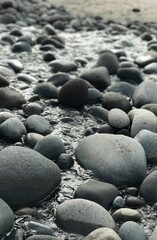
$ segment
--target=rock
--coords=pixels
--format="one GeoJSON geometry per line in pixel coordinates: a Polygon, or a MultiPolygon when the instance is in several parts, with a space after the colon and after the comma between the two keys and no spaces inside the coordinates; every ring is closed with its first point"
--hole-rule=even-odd
{"type": "Polygon", "coordinates": [[[116,55],[110,51],[106,51],[100,55],[97,62],[96,66],[98,67],[103,66],[107,68],[109,72],[110,75],[115,74],[117,73],[119,66],[119,64],[118,59],[116,55]]]}
{"type": "Polygon", "coordinates": [[[14,214],[11,209],[6,202],[4,202],[0,197],[0,238],[2,239],[6,234],[12,230],[14,223],[14,214]]]}
{"type": "Polygon", "coordinates": [[[142,216],[138,211],[128,208],[121,208],[117,210],[112,214],[113,219],[117,222],[122,222],[133,221],[137,222],[141,220],[142,216]]]}
{"type": "Polygon", "coordinates": [[[82,235],[86,235],[90,233],[96,229],[102,227],[107,227],[113,229],[115,229],[115,224],[111,216],[103,207],[98,204],[88,200],[82,199],[76,199],[72,200],[67,200],[60,204],[57,208],[56,215],[56,219],[57,225],[63,229],[64,231],[77,233],[82,235]]]}
{"type": "Polygon", "coordinates": [[[76,80],[71,80],[64,84],[59,93],[58,100],[60,104],[67,105],[78,109],[82,107],[87,103],[88,95],[88,87],[85,81],[80,79],[74,79],[76,80]]]}
{"type": "Polygon", "coordinates": [[[108,210],[111,208],[112,204],[113,201],[118,194],[118,189],[113,185],[108,183],[102,182],[92,179],[90,179],[81,184],[76,190],[74,196],[76,198],[81,198],[85,199],[90,200],[99,204],[107,210],[108,210]]]}
{"type": "Polygon", "coordinates": [[[4,13],[2,16],[2,23],[7,24],[11,23],[15,23],[16,21],[16,16],[10,13],[4,13]]]}
{"type": "MultiPolygon", "coordinates": [[[[43,235],[34,235],[29,237],[28,236],[27,240],[43,240],[43,235]]],[[[44,240],[61,240],[59,238],[52,236],[48,235],[44,235],[44,240]]]]}
{"type": "Polygon", "coordinates": [[[114,200],[112,205],[114,209],[116,209],[123,208],[125,205],[125,201],[121,196],[117,196],[114,200]]]}
{"type": "Polygon", "coordinates": [[[150,111],[146,109],[138,109],[135,108],[131,110],[128,114],[129,117],[131,121],[132,122],[135,117],[152,118],[156,119],[155,113],[154,115],[151,111],[150,111]]]}
{"type": "Polygon", "coordinates": [[[156,170],[152,172],[144,179],[144,180],[141,185],[140,189],[140,193],[141,197],[145,198],[144,199],[147,203],[147,204],[151,205],[151,206],[157,202],[157,192],[155,187],[157,182],[157,170],[156,170]]]}
{"type": "Polygon", "coordinates": [[[128,68],[119,68],[118,73],[117,71],[117,75],[121,80],[137,84],[141,83],[144,80],[141,74],[141,73],[138,68],[134,67],[130,67],[128,68]]]}
{"type": "Polygon", "coordinates": [[[28,132],[27,131],[25,127],[21,121],[16,117],[12,117],[3,122],[0,126],[0,135],[4,137],[7,140],[13,142],[20,141],[23,135],[24,135],[28,132]]]}
{"type": "Polygon", "coordinates": [[[54,60],[56,60],[56,58],[53,52],[49,51],[50,52],[46,52],[43,56],[43,60],[46,62],[50,62],[54,60]]]}
{"type": "Polygon", "coordinates": [[[14,77],[15,75],[14,71],[10,68],[8,67],[0,66],[0,75],[1,75],[6,78],[14,77]]]}
{"type": "Polygon", "coordinates": [[[28,131],[31,132],[40,133],[38,134],[45,135],[50,134],[52,132],[52,128],[49,122],[45,119],[44,118],[44,117],[37,115],[34,114],[34,115],[29,116],[26,120],[25,124],[28,131]]]}
{"type": "Polygon", "coordinates": [[[116,82],[118,83],[114,83],[110,86],[106,88],[106,91],[109,92],[114,92],[121,93],[131,98],[132,98],[134,92],[136,87],[133,85],[127,82],[116,82]]]}
{"type": "Polygon", "coordinates": [[[1,124],[5,121],[10,118],[15,117],[15,115],[9,112],[0,112],[0,124],[1,124]]]}
{"type": "Polygon", "coordinates": [[[134,106],[138,108],[139,108],[146,104],[153,103],[157,103],[157,97],[156,93],[157,89],[157,85],[156,82],[155,82],[148,80],[146,81],[145,81],[138,86],[137,87],[134,92],[133,97],[134,106]]]}
{"type": "Polygon", "coordinates": [[[97,106],[93,106],[86,112],[89,114],[93,116],[99,121],[101,120],[102,121],[106,122],[108,119],[108,113],[109,111],[101,107],[97,106]]]}
{"type": "Polygon", "coordinates": [[[34,221],[25,221],[24,224],[24,228],[26,228],[26,230],[32,231],[36,233],[37,234],[46,235],[50,235],[54,234],[54,231],[51,227],[47,226],[44,224],[34,221]]]}
{"type": "Polygon", "coordinates": [[[56,35],[56,31],[54,27],[50,24],[46,24],[44,27],[44,31],[49,35],[56,35]]]}
{"type": "Polygon", "coordinates": [[[148,240],[148,237],[144,230],[140,225],[135,222],[131,221],[129,221],[125,223],[120,227],[119,233],[119,237],[120,236],[122,240],[148,240]]]}
{"type": "Polygon", "coordinates": [[[124,111],[125,112],[129,112],[131,109],[131,105],[129,101],[125,95],[119,93],[113,92],[107,92],[109,93],[105,93],[102,99],[102,106],[107,109],[110,110],[114,108],[118,108],[124,111]]]}
{"type": "Polygon", "coordinates": [[[24,138],[25,145],[26,144],[27,144],[32,148],[34,148],[37,142],[44,138],[44,136],[40,134],[36,133],[31,133],[31,132],[27,134],[26,135],[24,138]]]}
{"type": "Polygon", "coordinates": [[[38,152],[47,158],[54,161],[55,160],[59,157],[59,155],[65,152],[65,148],[63,143],[61,139],[57,136],[52,135],[50,134],[38,141],[34,148],[34,150],[38,152]]]}
{"type": "Polygon", "coordinates": [[[122,61],[120,64],[120,69],[123,68],[130,68],[135,67],[136,69],[136,65],[132,62],[128,61],[122,61]]]}
{"type": "Polygon", "coordinates": [[[129,127],[130,123],[130,120],[127,114],[122,110],[117,108],[115,108],[111,109],[108,113],[108,121],[111,126],[115,128],[120,129],[127,127],[129,127]]]}
{"type": "Polygon", "coordinates": [[[103,96],[102,91],[101,93],[98,89],[94,88],[89,88],[88,91],[88,97],[87,104],[92,104],[101,103],[101,99],[103,96]]]}
{"type": "Polygon", "coordinates": [[[28,42],[21,41],[23,42],[18,42],[14,44],[13,44],[12,48],[12,52],[16,53],[27,52],[31,52],[32,50],[30,44],[26,43],[28,42]]]}
{"type": "Polygon", "coordinates": [[[101,227],[103,228],[99,228],[95,230],[89,234],[84,238],[82,239],[85,240],[110,240],[108,239],[117,240],[121,240],[121,239],[114,230],[110,229],[111,228],[101,227]]]}
{"type": "Polygon", "coordinates": [[[115,132],[114,128],[112,127],[107,123],[103,124],[105,125],[100,126],[97,132],[100,133],[107,133],[114,134],[115,132]]]}
{"type": "Polygon", "coordinates": [[[60,183],[61,179],[60,171],[56,164],[42,156],[42,155],[33,150],[27,148],[15,146],[10,146],[0,151],[0,196],[7,204],[13,208],[19,208],[27,206],[32,206],[46,197],[53,191],[57,188],[60,183]],[[10,162],[10,155],[12,160],[10,162]],[[5,181],[5,185],[3,184],[5,181]]]}
{"type": "Polygon", "coordinates": [[[110,85],[111,85],[111,82],[108,70],[106,69],[108,68],[101,66],[103,67],[97,67],[92,69],[85,72],[80,75],[80,78],[82,78],[86,80],[96,88],[100,90],[104,90],[105,89],[110,85]]]}
{"type": "Polygon", "coordinates": [[[62,49],[64,48],[64,44],[62,43],[57,39],[55,39],[47,37],[48,38],[46,38],[41,42],[41,46],[42,44],[43,46],[48,44],[54,46],[55,48],[62,49]]]}
{"type": "Polygon", "coordinates": [[[132,196],[128,196],[125,200],[126,207],[127,206],[131,208],[140,208],[145,206],[146,204],[145,200],[141,198],[132,196]]]}
{"type": "Polygon", "coordinates": [[[71,157],[72,156],[66,153],[61,153],[57,159],[55,163],[57,164],[59,168],[63,170],[67,170],[71,168],[73,166],[74,162],[74,159],[71,157]]]}
{"type": "Polygon", "coordinates": [[[157,226],[156,226],[149,240],[156,240],[157,238],[157,226]]]}
{"type": "Polygon", "coordinates": [[[66,73],[77,70],[77,66],[74,62],[66,60],[53,60],[55,61],[51,61],[49,65],[52,67],[52,71],[55,73],[60,71],[61,72],[68,72],[66,73]]]}
{"type": "Polygon", "coordinates": [[[149,104],[144,105],[143,104],[142,109],[146,109],[150,111],[156,115],[157,117],[157,103],[155,104],[156,103],[151,103],[149,104]]]}
{"type": "Polygon", "coordinates": [[[28,35],[22,35],[24,36],[20,36],[17,41],[18,42],[25,42],[29,44],[30,46],[35,45],[34,39],[33,41],[32,38],[28,35]]]}
{"type": "Polygon", "coordinates": [[[156,62],[157,62],[157,54],[154,52],[149,53],[151,52],[148,53],[145,55],[138,56],[135,61],[135,62],[138,66],[143,68],[144,67],[149,64],[156,62]]]}
{"type": "Polygon", "coordinates": [[[3,108],[15,108],[22,107],[20,106],[26,102],[27,101],[23,98],[25,97],[20,93],[14,90],[4,87],[5,88],[0,88],[0,107],[3,108]]]}
{"type": "Polygon", "coordinates": [[[34,77],[28,74],[20,73],[22,74],[18,74],[17,77],[18,80],[28,83],[28,84],[37,82],[37,79],[34,77]]]}
{"type": "Polygon", "coordinates": [[[138,186],[142,182],[146,175],[147,166],[145,153],[143,147],[135,140],[128,137],[122,135],[104,134],[94,134],[80,141],[76,150],[76,157],[78,161],[84,168],[92,170],[93,174],[100,179],[106,182],[112,183],[114,185],[119,187],[123,185],[132,186],[138,186]],[[100,144],[94,144],[98,142],[100,144]]]}
{"type": "Polygon", "coordinates": [[[70,80],[70,76],[66,73],[59,73],[52,75],[47,81],[52,83],[52,84],[57,87],[60,86],[64,85],[64,84],[70,80]]]}
{"type": "Polygon", "coordinates": [[[142,130],[135,136],[135,139],[142,145],[144,149],[146,154],[147,162],[151,164],[156,164],[157,162],[157,147],[156,149],[157,143],[157,133],[154,133],[148,130],[144,130],[146,129],[142,130]]]}
{"type": "Polygon", "coordinates": [[[18,240],[16,239],[20,240],[23,240],[24,238],[24,230],[20,228],[21,229],[16,229],[14,228],[9,235],[4,237],[4,240],[8,240],[13,239],[18,240]]]}
{"type": "Polygon", "coordinates": [[[141,39],[145,41],[151,41],[152,40],[152,36],[149,32],[145,32],[141,35],[141,39]]]}
{"type": "Polygon", "coordinates": [[[51,99],[53,98],[57,99],[58,97],[58,90],[52,83],[48,82],[43,82],[45,83],[41,83],[36,86],[33,91],[34,93],[39,95],[45,98],[51,99]]]}
{"type": "Polygon", "coordinates": [[[129,187],[127,188],[126,189],[126,193],[132,196],[138,196],[138,192],[139,192],[137,188],[135,187],[129,187]]]}
{"type": "Polygon", "coordinates": [[[20,216],[28,215],[33,216],[35,216],[37,213],[38,212],[34,209],[29,207],[26,207],[18,209],[15,213],[15,215],[20,216]]]}
{"type": "Polygon", "coordinates": [[[147,74],[157,74],[157,63],[155,62],[156,63],[151,63],[144,67],[143,72],[147,74]]]}
{"type": "Polygon", "coordinates": [[[1,40],[10,44],[11,45],[13,45],[14,44],[16,40],[15,41],[15,37],[8,35],[4,35],[6,36],[2,36],[1,39],[1,40]]]}
{"type": "Polygon", "coordinates": [[[9,83],[7,79],[2,75],[0,75],[0,87],[5,87],[9,86],[9,83]]]}
{"type": "Polygon", "coordinates": [[[23,70],[24,66],[23,68],[23,65],[19,60],[15,59],[9,59],[11,60],[7,60],[7,65],[8,63],[9,67],[13,69],[15,73],[17,73],[23,70]]]}
{"type": "Polygon", "coordinates": [[[25,115],[29,116],[34,114],[39,115],[43,112],[43,108],[37,103],[30,103],[22,105],[22,107],[24,114],[27,114],[25,115]]]}

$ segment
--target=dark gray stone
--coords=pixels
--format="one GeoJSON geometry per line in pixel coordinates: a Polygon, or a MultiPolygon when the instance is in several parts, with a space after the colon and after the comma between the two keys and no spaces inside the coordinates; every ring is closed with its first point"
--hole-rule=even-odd
{"type": "Polygon", "coordinates": [[[94,134],[82,140],[78,145],[76,152],[76,157],[78,161],[84,168],[92,170],[93,174],[97,177],[102,180],[113,184],[116,186],[128,185],[129,186],[139,186],[145,177],[146,176],[147,166],[145,153],[143,147],[135,140],[128,137],[122,135],[104,134],[94,134]]]}
{"type": "Polygon", "coordinates": [[[143,70],[144,73],[149,74],[157,74],[157,63],[150,63],[149,65],[145,66],[145,68],[143,70]]]}
{"type": "Polygon", "coordinates": [[[109,92],[114,92],[121,93],[131,98],[132,98],[134,92],[136,87],[133,85],[127,82],[117,82],[119,83],[114,83],[110,86],[106,88],[106,91],[109,92]]]}
{"type": "Polygon", "coordinates": [[[33,91],[34,93],[39,95],[45,98],[51,99],[55,99],[53,98],[57,99],[58,97],[58,90],[52,83],[48,82],[43,82],[45,83],[41,83],[36,86],[33,91]]]}
{"type": "Polygon", "coordinates": [[[66,60],[53,60],[55,61],[51,61],[49,65],[52,67],[52,71],[55,72],[55,73],[60,71],[61,72],[69,72],[77,70],[77,66],[74,62],[66,60]]]}
{"type": "Polygon", "coordinates": [[[22,105],[22,107],[24,114],[27,114],[25,115],[29,116],[34,114],[39,115],[43,112],[43,108],[38,103],[32,102],[34,103],[30,103],[22,105]]]}
{"type": "Polygon", "coordinates": [[[5,87],[9,86],[9,83],[7,79],[2,75],[0,75],[0,87],[5,87]]]}
{"type": "Polygon", "coordinates": [[[44,237],[44,240],[59,240],[61,239],[53,236],[47,235],[42,236],[44,235],[35,235],[28,237],[27,240],[43,240],[44,237]]]}
{"type": "Polygon", "coordinates": [[[118,73],[117,71],[117,75],[121,80],[125,80],[124,81],[133,83],[138,84],[142,82],[143,82],[144,79],[143,78],[141,73],[139,69],[135,67],[130,67],[128,68],[119,68],[118,73]]]}
{"type": "Polygon", "coordinates": [[[27,52],[31,52],[32,50],[30,44],[27,43],[27,42],[21,41],[23,42],[18,42],[13,45],[12,48],[12,52],[16,53],[27,52]]]}
{"type": "Polygon", "coordinates": [[[100,121],[101,120],[105,122],[108,120],[108,113],[109,111],[101,107],[97,106],[93,106],[87,111],[88,113],[89,114],[93,116],[98,120],[100,121]]]}
{"type": "Polygon", "coordinates": [[[61,179],[60,171],[57,165],[40,154],[33,150],[27,148],[14,146],[9,146],[11,147],[7,147],[0,152],[0,196],[7,204],[13,208],[18,208],[28,206],[32,206],[46,197],[53,191],[57,188],[60,183],[61,179]]]}
{"type": "Polygon", "coordinates": [[[58,73],[53,75],[46,81],[50,82],[57,87],[60,86],[64,85],[66,82],[70,80],[70,76],[66,73],[58,73]]]}
{"type": "Polygon", "coordinates": [[[121,196],[117,196],[114,200],[112,205],[114,209],[116,209],[123,208],[125,205],[125,201],[121,196]]]}

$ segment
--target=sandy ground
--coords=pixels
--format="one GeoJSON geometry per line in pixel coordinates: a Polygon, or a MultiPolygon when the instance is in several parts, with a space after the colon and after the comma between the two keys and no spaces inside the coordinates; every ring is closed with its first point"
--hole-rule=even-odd
{"type": "Polygon", "coordinates": [[[157,0],[45,0],[51,2],[57,6],[62,5],[66,6],[67,9],[80,16],[85,15],[89,16],[95,14],[93,15],[98,15],[102,16],[105,20],[114,20],[120,22],[124,22],[128,20],[137,20],[145,22],[155,21],[156,23],[157,19],[157,0]],[[135,8],[141,9],[140,10],[140,12],[135,12],[131,11],[135,8]]]}

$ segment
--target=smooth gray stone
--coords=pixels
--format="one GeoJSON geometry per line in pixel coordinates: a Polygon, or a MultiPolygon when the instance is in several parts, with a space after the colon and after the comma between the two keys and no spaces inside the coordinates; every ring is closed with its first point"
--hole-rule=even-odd
{"type": "Polygon", "coordinates": [[[34,148],[34,150],[38,152],[49,159],[54,161],[55,160],[59,157],[59,155],[65,152],[65,147],[61,139],[57,136],[52,135],[50,134],[38,141],[34,148]]]}
{"type": "Polygon", "coordinates": [[[74,196],[76,198],[81,198],[93,201],[99,204],[108,210],[111,208],[112,204],[113,201],[118,194],[118,190],[114,185],[107,183],[99,181],[92,179],[90,179],[81,184],[76,190],[74,196]]]}
{"type": "Polygon", "coordinates": [[[113,208],[116,209],[123,208],[125,205],[125,201],[121,196],[117,196],[114,200],[112,206],[113,204],[113,208]]]}
{"type": "Polygon", "coordinates": [[[27,222],[28,221],[24,222],[24,228],[28,229],[26,230],[35,231],[37,235],[38,234],[47,235],[52,235],[54,232],[54,230],[50,227],[44,224],[34,221],[29,221],[27,222]]]}
{"type": "Polygon", "coordinates": [[[82,235],[86,235],[98,228],[103,227],[107,227],[113,229],[115,229],[115,223],[110,214],[103,207],[96,203],[95,202],[83,199],[75,199],[73,200],[67,200],[60,204],[57,208],[56,215],[56,219],[57,225],[67,232],[72,232],[77,233],[82,235]]]}
{"type": "Polygon", "coordinates": [[[140,225],[135,222],[131,221],[128,221],[122,225],[119,230],[119,236],[120,236],[122,240],[147,240],[148,238],[148,237],[144,230],[140,225]]]}
{"type": "Polygon", "coordinates": [[[2,239],[6,234],[12,230],[14,223],[14,214],[13,212],[6,202],[4,202],[0,197],[0,238],[2,239]]]}
{"type": "Polygon", "coordinates": [[[157,63],[150,63],[150,64],[146,66],[143,70],[144,73],[149,74],[157,74],[157,63]]]}
{"type": "Polygon", "coordinates": [[[68,72],[66,73],[77,70],[77,66],[74,62],[66,60],[55,60],[53,61],[52,61],[48,64],[52,67],[52,71],[55,72],[55,73],[60,71],[61,72],[68,72]]]}
{"type": "Polygon", "coordinates": [[[0,151],[0,197],[6,201],[7,204],[13,208],[19,208],[27,206],[32,206],[46,197],[52,192],[59,186],[61,180],[61,176],[60,171],[57,165],[40,154],[35,151],[28,148],[21,147],[15,146],[10,146],[0,151]]]}
{"type": "Polygon", "coordinates": [[[40,133],[38,134],[45,135],[50,134],[52,132],[52,128],[50,124],[44,117],[37,115],[34,114],[34,115],[29,116],[26,120],[25,124],[28,131],[31,132],[40,133]]]}
{"type": "Polygon", "coordinates": [[[144,105],[143,104],[142,109],[146,109],[150,111],[155,114],[156,117],[157,115],[157,103],[152,103],[148,104],[144,105]]]}
{"type": "Polygon", "coordinates": [[[138,68],[134,67],[131,67],[127,68],[119,68],[118,73],[117,71],[117,75],[121,80],[137,84],[138,84],[144,81],[142,74],[138,68]]]}
{"type": "Polygon", "coordinates": [[[42,97],[49,99],[57,99],[58,97],[58,89],[50,82],[44,82],[46,83],[41,83],[36,86],[33,90],[34,93],[40,95],[42,97]]]}
{"type": "Polygon", "coordinates": [[[84,238],[82,239],[85,240],[121,240],[121,239],[115,231],[109,228],[103,227],[101,228],[99,228],[95,230],[89,234],[84,238]]]}
{"type": "Polygon", "coordinates": [[[111,109],[108,113],[108,121],[111,126],[115,128],[120,129],[124,128],[129,127],[130,123],[130,120],[127,114],[122,110],[117,108],[115,108],[111,109]]]}
{"type": "Polygon", "coordinates": [[[13,69],[15,73],[17,73],[23,70],[24,66],[23,65],[19,60],[15,59],[9,59],[11,60],[7,60],[7,63],[10,67],[11,68],[13,69]]]}
{"type": "Polygon", "coordinates": [[[133,85],[127,82],[117,82],[119,83],[114,83],[110,86],[106,88],[106,91],[109,92],[115,92],[122,93],[127,96],[131,98],[132,98],[134,92],[136,87],[133,85]]]}
{"type": "Polygon", "coordinates": [[[44,235],[35,235],[28,237],[27,240],[59,240],[61,239],[53,236],[47,235],[42,236],[44,235]]]}
{"type": "Polygon", "coordinates": [[[24,138],[24,142],[27,144],[32,148],[34,148],[37,142],[43,138],[44,138],[44,136],[40,134],[36,133],[31,133],[31,132],[27,134],[26,135],[24,138]]]}
{"type": "Polygon", "coordinates": [[[89,114],[93,116],[98,120],[101,120],[106,122],[108,119],[108,113],[109,111],[101,107],[97,106],[93,106],[86,112],[89,114]]]}
{"type": "Polygon", "coordinates": [[[143,148],[139,142],[133,139],[122,135],[104,134],[95,134],[85,138],[81,141],[79,143],[76,149],[76,157],[79,163],[86,169],[92,170],[93,174],[100,179],[106,182],[112,183],[114,185],[119,187],[123,185],[132,186],[139,186],[145,177],[146,176],[147,168],[146,156],[143,148]]]}
{"type": "Polygon", "coordinates": [[[137,211],[130,208],[121,208],[117,210],[112,214],[113,219],[117,222],[122,222],[133,221],[137,222],[141,220],[142,217],[141,213],[140,213],[137,211]]]}

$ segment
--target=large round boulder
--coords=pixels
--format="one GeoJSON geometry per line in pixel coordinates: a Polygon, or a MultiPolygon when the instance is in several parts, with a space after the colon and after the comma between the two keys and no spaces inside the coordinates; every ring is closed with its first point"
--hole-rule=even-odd
{"type": "Polygon", "coordinates": [[[139,142],[133,139],[122,135],[106,134],[95,134],[87,137],[80,142],[76,150],[76,157],[79,163],[85,168],[91,170],[96,177],[104,181],[111,183],[116,186],[120,187],[125,185],[130,186],[139,186],[145,177],[147,172],[147,167],[145,151],[139,142]]]}
{"type": "Polygon", "coordinates": [[[96,203],[95,202],[83,199],[75,199],[73,200],[67,200],[58,206],[56,213],[56,221],[59,227],[68,232],[72,232],[77,233],[82,235],[86,235],[98,228],[103,227],[107,227],[113,229],[115,229],[115,223],[113,219],[109,213],[103,207],[96,203]]]}
{"type": "Polygon", "coordinates": [[[0,152],[0,196],[7,204],[13,208],[18,208],[28,206],[32,206],[49,195],[52,192],[59,186],[61,180],[61,176],[60,171],[56,164],[46,158],[39,153],[33,150],[27,148],[15,146],[11,146],[4,149],[0,152]]]}

